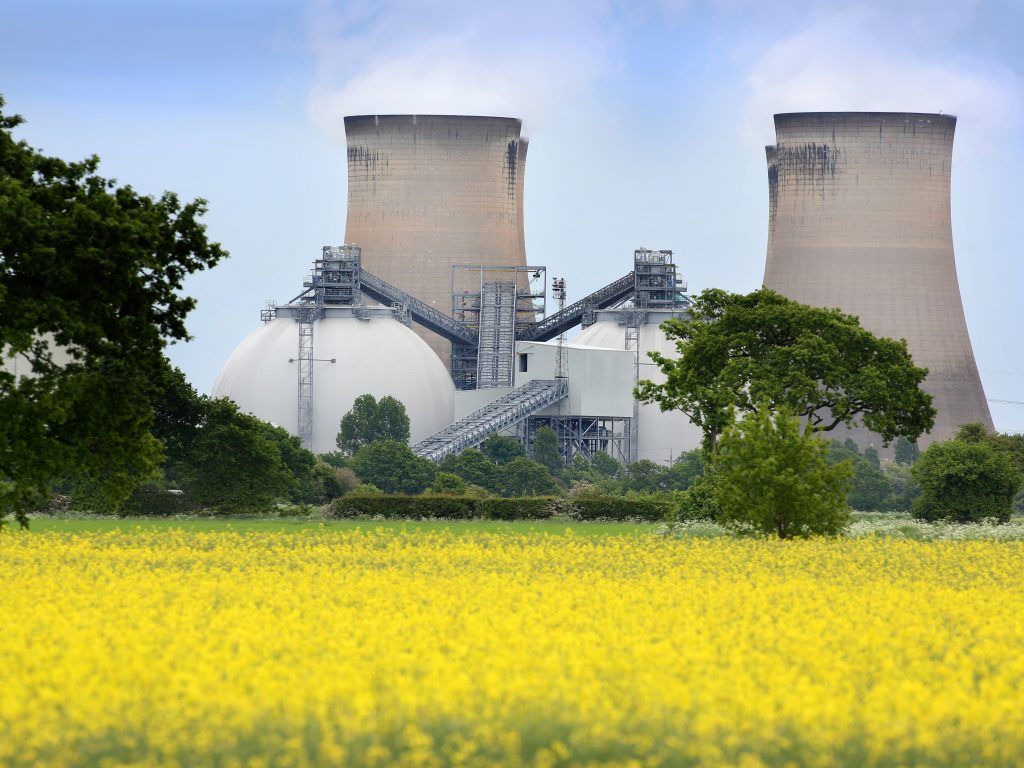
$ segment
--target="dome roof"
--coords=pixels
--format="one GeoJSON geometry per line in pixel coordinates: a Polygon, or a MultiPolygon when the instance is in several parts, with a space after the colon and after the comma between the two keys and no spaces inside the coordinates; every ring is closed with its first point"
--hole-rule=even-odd
{"type": "MultiPolygon", "coordinates": [[[[700,447],[703,435],[701,430],[690,422],[686,415],[678,411],[662,412],[656,404],[641,404],[639,410],[639,433],[638,458],[652,460],[661,464],[674,460],[680,453],[700,447]]],[[[638,339],[640,354],[640,378],[659,383],[665,382],[665,376],[647,355],[652,350],[671,357],[678,355],[673,341],[668,340],[656,323],[649,323],[639,327],[638,339]]],[[[625,349],[625,326],[613,319],[612,313],[600,312],[598,321],[581,331],[573,340],[573,344],[619,349],[625,349]]]]}
{"type": "MultiPolygon", "coordinates": [[[[314,364],[313,391],[314,413],[313,449],[315,453],[333,452],[340,421],[358,396],[368,393],[378,398],[389,394],[403,403],[411,420],[411,439],[414,443],[452,422],[454,386],[447,370],[432,349],[411,330],[392,318],[379,316],[368,319],[329,316],[314,322],[314,364]]],[[[213,395],[232,399],[243,410],[297,434],[298,384],[297,361],[299,324],[291,318],[277,318],[247,336],[229,357],[214,386],[213,395]]]]}

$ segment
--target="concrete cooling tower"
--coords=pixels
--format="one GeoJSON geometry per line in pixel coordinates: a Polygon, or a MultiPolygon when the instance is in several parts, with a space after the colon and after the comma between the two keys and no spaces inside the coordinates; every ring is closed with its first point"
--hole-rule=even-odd
{"type": "MultiPolygon", "coordinates": [[[[408,328],[393,318],[389,310],[367,308],[331,307],[314,323],[312,357],[315,368],[315,386],[313,390],[313,426],[311,450],[320,453],[337,450],[335,442],[341,417],[350,410],[356,397],[369,392],[378,398],[389,394],[403,403],[410,418],[411,439],[414,443],[447,425],[452,420],[454,388],[448,372],[429,347],[408,328]]],[[[298,420],[297,354],[300,326],[288,313],[293,308],[277,307],[277,317],[250,334],[232,353],[214,385],[213,396],[233,399],[242,410],[299,435],[298,420]]]]}
{"type": "MultiPolygon", "coordinates": [[[[767,147],[769,194],[769,231],[764,285],[794,300],[820,307],[835,307],[860,318],[861,324],[876,335],[906,340],[915,363],[930,370],[923,387],[934,396],[937,417],[931,435],[922,437],[921,444],[950,438],[962,423],[980,422],[993,427],[971,346],[960,297],[954,257],[950,215],[950,178],[955,116],[908,113],[800,113],[775,115],[777,145],[767,147]]],[[[881,445],[881,438],[862,429],[853,432],[859,443],[881,445]]]]}
{"type": "MultiPolygon", "coordinates": [[[[452,310],[452,265],[526,266],[523,209],[523,188],[527,142],[520,137],[521,120],[493,117],[416,115],[371,115],[345,117],[348,154],[348,202],[345,241],[361,247],[365,269],[448,315],[452,310]]],[[[448,365],[451,344],[433,333],[419,328],[415,329],[448,365]]]]}

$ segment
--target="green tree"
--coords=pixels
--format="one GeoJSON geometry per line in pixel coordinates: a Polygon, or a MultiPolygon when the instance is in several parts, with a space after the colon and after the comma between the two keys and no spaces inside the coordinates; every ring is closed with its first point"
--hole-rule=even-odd
{"type": "Polygon", "coordinates": [[[670,490],[685,490],[691,487],[698,478],[705,474],[703,452],[697,448],[679,455],[665,473],[665,483],[670,490]]]}
{"type": "Polygon", "coordinates": [[[914,465],[920,453],[920,451],[916,441],[912,442],[903,436],[898,436],[894,444],[894,459],[897,464],[908,466],[914,465]]]}
{"type": "MultiPolygon", "coordinates": [[[[880,463],[876,466],[871,460],[871,447],[861,454],[857,445],[850,437],[841,443],[836,440],[830,441],[827,453],[827,459],[830,464],[849,462],[853,469],[853,475],[846,502],[854,509],[860,511],[878,511],[888,508],[893,488],[880,468],[880,463]]],[[[876,450],[873,457],[878,458],[876,450]]]]}
{"type": "Polygon", "coordinates": [[[714,474],[713,490],[721,521],[727,525],[775,534],[784,539],[824,534],[838,534],[849,522],[849,511],[846,500],[852,468],[848,461],[830,465],[827,461],[828,443],[814,436],[813,430],[802,435],[799,422],[785,407],[773,415],[767,404],[762,404],[737,423],[725,429],[713,460],[714,474]]]}
{"type": "Polygon", "coordinates": [[[199,220],[206,210],[203,199],[182,205],[172,192],[153,199],[98,175],[98,157],[74,163],[47,156],[12,135],[23,119],[3,113],[0,101],[0,430],[0,520],[12,510],[24,525],[26,511],[47,496],[57,480],[93,478],[106,502],[117,504],[150,475],[160,459],[160,445],[150,433],[154,389],[165,367],[163,350],[168,341],[187,339],[185,318],[195,301],[180,294],[185,276],[216,264],[226,253],[209,239],[199,220]]]}
{"type": "Polygon", "coordinates": [[[163,470],[167,483],[186,491],[195,501],[224,510],[263,508],[278,500],[289,497],[296,501],[316,501],[333,494],[333,471],[324,464],[318,469],[315,455],[301,447],[300,440],[283,429],[241,412],[231,400],[201,397],[188,382],[181,371],[168,365],[157,383],[152,432],[164,446],[163,470]]]}
{"type": "Polygon", "coordinates": [[[617,477],[621,470],[623,465],[607,453],[597,452],[592,457],[590,462],[591,466],[596,473],[602,477],[609,479],[617,477]]]}
{"type": "Polygon", "coordinates": [[[362,482],[372,484],[386,493],[419,494],[434,481],[437,469],[433,462],[415,455],[407,444],[393,440],[378,440],[363,446],[356,452],[351,461],[351,467],[362,482]]]}
{"type": "Polygon", "coordinates": [[[474,448],[469,448],[458,454],[452,454],[444,458],[438,466],[440,470],[454,474],[464,479],[471,485],[475,485],[494,492],[498,492],[499,482],[499,468],[480,451],[474,448]]]}
{"type": "Polygon", "coordinates": [[[546,467],[553,475],[557,476],[566,468],[559,450],[557,435],[554,430],[547,426],[542,426],[537,431],[534,443],[534,460],[546,467]]]}
{"type": "Polygon", "coordinates": [[[931,396],[919,388],[928,370],[914,366],[904,341],[876,337],[861,327],[856,318],[832,309],[818,309],[795,302],[765,288],[744,296],[709,288],[695,299],[688,317],[667,320],[661,326],[669,339],[674,339],[679,355],[676,360],[657,353],[648,353],[666,376],[664,384],[641,380],[636,396],[645,402],[657,402],[663,410],[682,410],[704,433],[705,447],[714,452],[717,439],[732,418],[732,409],[750,413],[763,400],[773,408],[786,407],[821,432],[860,421],[887,443],[899,435],[915,438],[932,427],[935,414],[931,396]]]}
{"type": "Polygon", "coordinates": [[[874,447],[875,446],[869,446],[863,450],[862,457],[874,468],[880,470],[881,468],[881,461],[879,453],[874,447]]]}
{"type": "Polygon", "coordinates": [[[653,461],[646,459],[641,460],[625,465],[619,473],[625,490],[641,493],[650,493],[668,488],[668,468],[659,465],[653,461]]]}
{"type": "Polygon", "coordinates": [[[490,433],[479,448],[485,456],[496,464],[504,464],[515,458],[525,456],[525,450],[522,444],[517,439],[495,433],[490,433]]]}
{"type": "Polygon", "coordinates": [[[178,471],[186,484],[187,493],[201,503],[225,511],[263,509],[289,494],[296,485],[296,478],[282,458],[280,446],[290,436],[282,429],[283,435],[275,434],[279,429],[239,411],[232,401],[222,399],[210,401],[207,415],[178,471]]]}
{"type": "Polygon", "coordinates": [[[930,521],[945,520],[962,523],[993,519],[1004,523],[1010,518],[1014,496],[1021,485],[1022,475],[1007,454],[1000,451],[987,441],[971,442],[960,438],[930,445],[911,468],[912,475],[921,488],[921,493],[914,501],[911,509],[913,516],[930,521]]]}
{"type": "Polygon", "coordinates": [[[466,480],[451,472],[438,471],[430,489],[433,493],[440,494],[463,495],[468,491],[469,484],[466,480]]]}
{"type": "Polygon", "coordinates": [[[410,421],[403,404],[394,397],[384,396],[379,401],[371,394],[365,394],[356,398],[351,409],[341,418],[336,443],[339,449],[348,455],[352,455],[362,447],[376,441],[385,440],[408,442],[410,435],[410,421]]]}
{"type": "Polygon", "coordinates": [[[507,497],[530,496],[544,496],[559,493],[560,487],[545,466],[520,455],[501,466],[500,485],[500,494],[507,497]]]}

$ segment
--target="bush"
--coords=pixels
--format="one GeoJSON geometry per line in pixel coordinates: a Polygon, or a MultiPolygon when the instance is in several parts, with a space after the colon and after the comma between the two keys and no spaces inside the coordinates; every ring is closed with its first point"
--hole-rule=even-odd
{"type": "Polygon", "coordinates": [[[784,409],[773,415],[765,403],[738,422],[726,428],[718,442],[718,452],[713,459],[715,500],[720,508],[719,521],[737,528],[776,534],[783,539],[821,534],[836,535],[849,523],[850,513],[846,500],[852,474],[852,465],[845,461],[830,466],[827,462],[828,443],[810,434],[801,434],[799,421],[784,409]]]}
{"type": "Polygon", "coordinates": [[[573,501],[574,516],[582,520],[618,520],[637,519],[651,521],[664,521],[673,508],[669,501],[647,496],[620,497],[616,496],[580,496],[573,501]]]}
{"type": "Polygon", "coordinates": [[[558,501],[556,497],[520,497],[518,498],[490,498],[477,501],[476,507],[481,516],[489,519],[502,520],[531,519],[546,519],[552,516],[554,503],[558,501]]]}
{"type": "Polygon", "coordinates": [[[921,488],[921,493],[910,508],[915,517],[929,521],[945,520],[961,523],[977,522],[988,518],[1007,523],[1010,517],[1014,497],[1021,484],[1021,476],[1009,456],[987,442],[971,442],[961,439],[955,439],[931,445],[923,452],[910,471],[921,488]]]}
{"type": "Polygon", "coordinates": [[[174,491],[145,486],[135,490],[118,511],[121,516],[143,516],[162,517],[191,514],[199,510],[199,505],[185,494],[179,491],[174,491]]]}
{"type": "Polygon", "coordinates": [[[440,495],[418,496],[374,494],[366,495],[360,491],[333,500],[326,513],[328,517],[337,518],[358,517],[362,516],[401,519],[423,519],[427,518],[470,519],[478,516],[476,509],[477,500],[473,497],[465,496],[446,496],[440,495]]]}
{"type": "Polygon", "coordinates": [[[502,496],[513,497],[553,495],[559,492],[560,488],[558,483],[551,475],[547,468],[536,462],[524,457],[515,457],[500,468],[499,487],[502,496]]]}
{"type": "Polygon", "coordinates": [[[415,455],[409,446],[401,442],[390,440],[379,440],[365,445],[358,450],[349,463],[350,467],[363,482],[372,483],[387,493],[415,494],[424,491],[434,480],[437,470],[433,462],[415,455]]]}
{"type": "Polygon", "coordinates": [[[451,472],[439,471],[436,476],[430,489],[434,494],[465,495],[469,487],[469,483],[466,480],[451,472]]]}
{"type": "Polygon", "coordinates": [[[713,520],[718,519],[720,510],[715,500],[714,487],[714,474],[699,475],[689,488],[679,494],[681,498],[674,509],[674,519],[678,522],[693,520],[713,520]]]}

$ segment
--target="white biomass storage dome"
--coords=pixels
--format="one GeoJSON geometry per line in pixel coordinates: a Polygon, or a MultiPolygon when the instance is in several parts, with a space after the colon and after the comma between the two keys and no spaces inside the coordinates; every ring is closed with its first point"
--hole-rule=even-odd
{"type": "MultiPolygon", "coordinates": [[[[446,368],[429,346],[407,327],[387,315],[375,313],[368,319],[357,319],[349,308],[330,308],[327,317],[315,321],[313,339],[314,376],[313,383],[313,452],[320,453],[337,450],[335,442],[340,420],[358,396],[369,393],[378,398],[391,395],[403,403],[411,420],[411,439],[413,443],[448,425],[452,421],[454,386],[446,368]]],[[[298,435],[298,362],[299,323],[288,317],[278,317],[249,335],[231,354],[214,385],[213,396],[231,398],[243,410],[298,435]]]]}
{"type": "MultiPolygon", "coordinates": [[[[664,465],[684,452],[701,446],[702,431],[690,422],[686,415],[677,411],[662,412],[657,404],[641,404],[639,410],[639,434],[638,459],[648,459],[664,465]]],[[[646,354],[652,350],[671,357],[678,356],[674,343],[668,340],[657,325],[674,315],[670,312],[649,311],[647,323],[638,328],[638,338],[640,357],[640,378],[660,383],[665,380],[664,375],[646,354]]],[[[597,322],[586,328],[572,340],[574,344],[625,350],[626,326],[618,320],[616,310],[597,311],[597,322]]]]}

